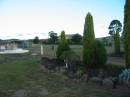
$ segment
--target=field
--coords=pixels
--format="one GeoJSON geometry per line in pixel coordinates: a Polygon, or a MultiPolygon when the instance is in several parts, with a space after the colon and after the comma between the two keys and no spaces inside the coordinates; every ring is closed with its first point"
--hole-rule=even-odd
{"type": "Polygon", "coordinates": [[[38,56],[34,56],[23,54],[17,54],[15,55],[0,55],[0,97],[130,97],[130,92],[129,94],[128,88],[123,88],[119,87],[116,89],[112,89],[111,86],[102,86],[102,87],[98,85],[89,83],[89,84],[84,83],[80,83],[74,82],[66,77],[60,74],[56,74],[48,72],[49,71],[44,70],[40,64],[40,57],[38,56]]]}

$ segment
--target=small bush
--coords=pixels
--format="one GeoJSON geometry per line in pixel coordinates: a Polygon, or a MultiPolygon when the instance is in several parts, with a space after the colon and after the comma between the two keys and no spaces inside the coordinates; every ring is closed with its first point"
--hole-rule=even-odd
{"type": "Polygon", "coordinates": [[[60,59],[60,57],[64,51],[66,51],[70,50],[70,48],[65,36],[65,32],[63,31],[62,30],[61,35],[58,47],[56,53],[58,59],[60,59]]]}
{"type": "Polygon", "coordinates": [[[104,66],[106,63],[107,59],[107,55],[106,50],[104,46],[100,41],[96,40],[95,41],[93,45],[93,58],[92,62],[93,60],[91,67],[92,68],[100,68],[104,67],[104,66]]]}

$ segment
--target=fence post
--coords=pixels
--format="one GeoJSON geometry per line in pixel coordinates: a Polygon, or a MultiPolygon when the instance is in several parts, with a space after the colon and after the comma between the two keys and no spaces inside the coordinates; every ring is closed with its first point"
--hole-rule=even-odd
{"type": "Polygon", "coordinates": [[[41,55],[43,55],[43,44],[41,44],[41,55]]]}

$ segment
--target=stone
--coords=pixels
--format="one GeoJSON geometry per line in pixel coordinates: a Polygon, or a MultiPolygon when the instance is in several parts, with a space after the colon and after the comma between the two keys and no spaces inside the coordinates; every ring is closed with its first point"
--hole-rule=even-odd
{"type": "Polygon", "coordinates": [[[48,95],[50,93],[44,88],[40,90],[42,91],[39,92],[39,95],[44,96],[48,95]]]}
{"type": "Polygon", "coordinates": [[[86,82],[87,82],[88,78],[88,76],[89,75],[85,74],[81,77],[81,81],[86,82]]]}
{"type": "Polygon", "coordinates": [[[13,97],[26,97],[27,93],[27,91],[22,89],[21,90],[17,90],[14,94],[13,97]]]}
{"type": "Polygon", "coordinates": [[[112,78],[106,78],[103,80],[103,84],[108,85],[113,85],[113,83],[111,79],[112,78]]]}
{"type": "Polygon", "coordinates": [[[92,82],[96,83],[100,83],[101,79],[98,77],[91,77],[89,80],[92,82]]]}

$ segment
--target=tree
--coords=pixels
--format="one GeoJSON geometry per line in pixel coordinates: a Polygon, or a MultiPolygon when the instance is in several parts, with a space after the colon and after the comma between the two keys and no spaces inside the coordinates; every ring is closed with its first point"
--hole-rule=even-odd
{"type": "Polygon", "coordinates": [[[126,67],[130,67],[130,0],[126,0],[124,14],[124,24],[123,33],[124,37],[125,51],[125,57],[126,63],[126,67]]]}
{"type": "Polygon", "coordinates": [[[49,43],[55,44],[58,40],[57,32],[56,34],[54,31],[50,31],[49,34],[50,39],[49,37],[49,43]]]}
{"type": "Polygon", "coordinates": [[[72,40],[72,43],[76,44],[80,44],[82,40],[82,36],[79,34],[74,34],[72,37],[71,42],[72,40]]]}
{"type": "Polygon", "coordinates": [[[100,41],[96,40],[95,41],[93,47],[94,51],[94,55],[93,59],[94,57],[93,62],[92,68],[102,68],[105,64],[107,60],[107,54],[106,50],[104,46],[100,41]]]}
{"type": "Polygon", "coordinates": [[[58,47],[56,53],[58,59],[62,59],[60,57],[64,51],[66,51],[70,50],[70,48],[65,36],[65,32],[63,31],[62,30],[60,37],[60,39],[58,47]]]}
{"type": "Polygon", "coordinates": [[[109,28],[109,34],[112,35],[113,39],[114,37],[114,44],[115,54],[119,54],[120,52],[120,34],[119,34],[122,30],[122,25],[120,21],[118,20],[114,20],[110,23],[109,28]]]}
{"type": "Polygon", "coordinates": [[[93,52],[94,48],[93,50],[93,46],[95,39],[94,29],[93,22],[93,18],[91,14],[89,13],[88,13],[85,19],[84,29],[83,38],[83,62],[86,66],[87,67],[89,68],[93,63],[93,59],[94,55],[93,56],[94,53],[93,52]]]}
{"type": "Polygon", "coordinates": [[[36,36],[33,41],[34,44],[38,44],[40,41],[38,36],[36,36]]]}

